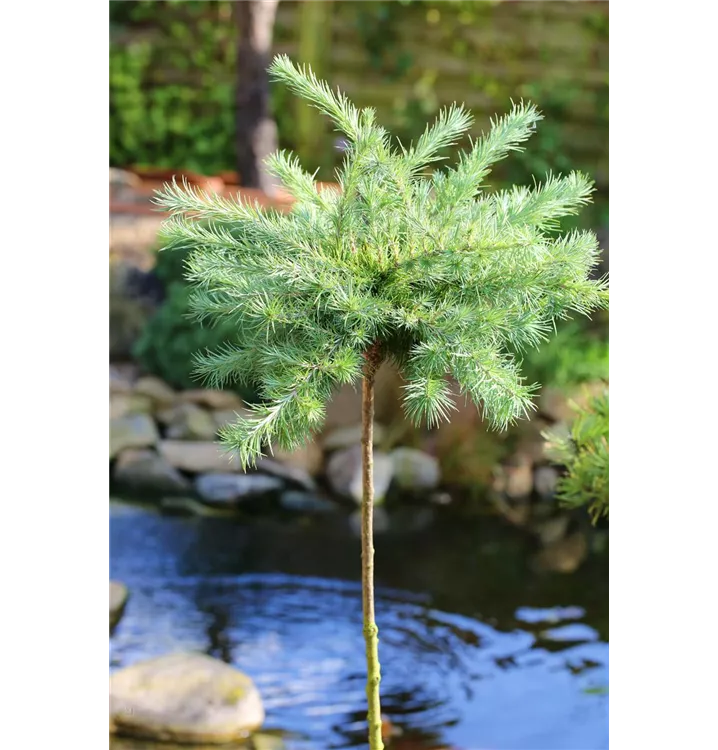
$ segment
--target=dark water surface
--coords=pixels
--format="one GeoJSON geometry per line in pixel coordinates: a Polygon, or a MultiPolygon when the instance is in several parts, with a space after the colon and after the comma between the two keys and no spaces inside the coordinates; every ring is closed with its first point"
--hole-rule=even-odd
{"type": "MultiPolygon", "coordinates": [[[[442,744],[463,750],[603,750],[608,747],[608,581],[606,560],[593,559],[572,576],[538,574],[530,569],[530,543],[515,532],[478,518],[470,523],[440,518],[424,532],[382,534],[376,540],[377,615],[382,669],[382,710],[401,731],[406,747],[436,747],[442,744]]],[[[342,516],[304,522],[276,519],[232,521],[209,518],[167,517],[113,503],[110,522],[111,576],[126,583],[132,593],[124,617],[110,641],[111,669],[175,650],[197,649],[236,665],[254,678],[264,699],[267,730],[281,730],[288,750],[365,747],[365,673],[361,609],[359,544],[342,516]]]]}

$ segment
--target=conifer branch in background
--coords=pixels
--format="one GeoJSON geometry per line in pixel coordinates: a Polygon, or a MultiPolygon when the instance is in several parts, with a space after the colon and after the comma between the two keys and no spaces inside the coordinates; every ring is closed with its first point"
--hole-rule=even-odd
{"type": "Polygon", "coordinates": [[[569,508],[586,506],[594,523],[609,515],[609,396],[607,388],[602,394],[593,397],[584,408],[574,404],[575,418],[566,434],[556,429],[547,431],[544,436],[547,441],[547,455],[555,462],[566,468],[566,474],[558,480],[556,496],[560,503],[569,508]]]}

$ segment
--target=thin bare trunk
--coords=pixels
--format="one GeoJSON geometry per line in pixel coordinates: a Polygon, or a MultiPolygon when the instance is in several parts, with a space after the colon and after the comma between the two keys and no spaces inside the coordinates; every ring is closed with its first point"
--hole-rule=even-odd
{"type": "Polygon", "coordinates": [[[374,498],[373,473],[374,377],[380,361],[380,356],[376,347],[372,347],[367,354],[362,385],[362,471],[363,489],[362,512],[362,583],[363,605],[363,629],[366,645],[368,717],[370,750],[384,750],[381,733],[380,686],[381,675],[378,654],[378,629],[375,622],[374,603],[374,585],[373,508],[374,498]]]}

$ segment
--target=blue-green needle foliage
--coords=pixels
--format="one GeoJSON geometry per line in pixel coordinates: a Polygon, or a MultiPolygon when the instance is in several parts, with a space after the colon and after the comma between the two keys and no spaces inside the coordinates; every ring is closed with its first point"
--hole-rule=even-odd
{"type": "Polygon", "coordinates": [[[199,319],[234,321],[242,335],[241,344],[198,356],[197,372],[215,387],[232,382],[260,383],[262,400],[250,416],[223,430],[224,444],[238,450],[243,466],[253,463],[267,446],[295,447],[322,424],[326,402],[336,387],[361,379],[368,350],[394,361],[405,375],[404,406],[408,417],[431,426],[449,418],[456,395],[468,396],[495,427],[502,428],[531,409],[533,388],[524,384],[512,352],[539,345],[553,330],[554,322],[574,311],[585,314],[607,303],[606,282],[588,279],[598,255],[597,238],[589,231],[556,236],[560,217],[577,212],[590,198],[592,183],[580,173],[548,178],[543,184],[495,193],[481,192],[491,164],[520,149],[542,117],[531,104],[517,104],[462,156],[454,169],[430,171],[442,149],[461,140],[472,123],[471,115],[461,106],[448,107],[410,148],[395,143],[376,121],[374,109],[359,109],[304,68],[295,67],[286,56],[277,56],[270,68],[271,75],[330,118],[347,141],[346,160],[336,176],[340,188],[320,188],[292,155],[279,151],[268,163],[295,200],[290,213],[267,210],[177,184],[167,185],[156,201],[172,214],[163,229],[165,247],[191,249],[187,275],[194,286],[193,309],[199,319]]]}

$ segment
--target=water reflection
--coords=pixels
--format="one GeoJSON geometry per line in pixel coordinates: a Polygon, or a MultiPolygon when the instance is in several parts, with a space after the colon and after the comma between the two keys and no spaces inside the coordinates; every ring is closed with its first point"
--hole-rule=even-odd
{"type": "MultiPolygon", "coordinates": [[[[356,551],[351,539],[332,532],[318,550],[316,536],[307,560],[296,535],[294,550],[272,548],[287,541],[276,528],[271,535],[250,526],[219,525],[196,519],[167,519],[149,517],[115,517],[111,524],[112,575],[128,583],[132,594],[125,615],[110,644],[113,668],[182,648],[199,650],[235,664],[253,677],[264,699],[268,730],[290,732],[284,741],[288,750],[361,747],[365,744],[364,661],[359,583],[329,578],[341,574],[347,553],[356,551]],[[269,567],[267,562],[281,559],[292,573],[291,559],[317,572],[322,566],[325,577],[244,571],[269,567]]],[[[510,617],[502,614],[503,627],[495,627],[466,614],[449,613],[436,606],[438,598],[430,588],[417,595],[384,586],[378,593],[377,610],[383,671],[382,708],[405,738],[415,738],[425,748],[442,742],[464,750],[601,750],[608,747],[607,697],[596,690],[608,684],[608,647],[588,621],[578,622],[584,611],[552,609],[542,618],[514,601],[510,617]]],[[[384,571],[387,579],[406,577],[406,565],[384,571]]],[[[481,597],[484,611],[505,611],[491,600],[481,597]]],[[[471,594],[462,597],[464,608],[475,609],[471,594]]],[[[354,575],[358,574],[358,557],[350,554],[354,575]]],[[[463,578],[463,592],[470,592],[471,579],[463,578]]],[[[396,555],[396,548],[379,565],[396,555]]],[[[418,566],[422,579],[426,563],[418,566]]]]}

